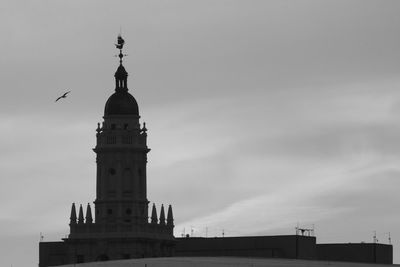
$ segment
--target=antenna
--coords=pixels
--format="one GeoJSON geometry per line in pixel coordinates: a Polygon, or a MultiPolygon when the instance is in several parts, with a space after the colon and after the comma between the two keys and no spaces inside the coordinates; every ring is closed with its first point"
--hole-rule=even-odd
{"type": "Polygon", "coordinates": [[[388,234],[388,240],[389,244],[393,244],[391,242],[391,236],[390,232],[386,232],[385,234],[388,234]]]}
{"type": "Polygon", "coordinates": [[[373,236],[373,243],[377,243],[378,241],[376,233],[376,231],[373,231],[374,235],[373,236]]]}
{"type": "Polygon", "coordinates": [[[182,233],[182,237],[185,237],[186,233],[185,235],[185,228],[184,226],[182,233]]]}
{"type": "Polygon", "coordinates": [[[314,236],[314,227],[315,227],[313,223],[312,228],[301,228],[300,229],[299,224],[295,227],[296,233],[296,235],[309,236],[309,237],[314,236]]]}

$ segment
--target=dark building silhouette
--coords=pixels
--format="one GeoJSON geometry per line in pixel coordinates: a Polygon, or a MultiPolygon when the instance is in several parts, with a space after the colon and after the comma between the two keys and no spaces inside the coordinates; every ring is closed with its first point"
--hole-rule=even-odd
{"type": "Polygon", "coordinates": [[[128,92],[127,81],[128,74],[122,64],[124,40],[119,36],[116,46],[119,50],[120,63],[115,74],[115,92],[110,96],[105,105],[103,124],[98,124],[96,137],[97,143],[95,148],[97,168],[96,193],[93,217],[91,205],[87,205],[85,213],[83,206],[72,204],[69,226],[70,234],[60,242],[39,242],[39,267],[44,267],[75,263],[147,257],[186,256],[228,256],[285,258],[317,260],[329,260],[380,263],[392,263],[393,246],[375,243],[345,244],[316,244],[316,238],[310,234],[304,235],[309,229],[296,228],[296,235],[276,236],[254,236],[207,238],[174,238],[173,233],[174,223],[171,205],[168,208],[166,217],[163,204],[158,217],[155,203],[149,218],[148,210],[146,166],[147,162],[147,153],[151,150],[146,146],[147,132],[144,122],[141,126],[138,105],[134,97],[128,92]]]}
{"type": "Polygon", "coordinates": [[[171,256],[173,252],[174,242],[173,230],[174,226],[172,209],[169,205],[166,217],[163,204],[158,218],[155,203],[152,207],[151,219],[149,222],[148,209],[146,168],[147,162],[147,154],[150,150],[146,145],[147,132],[144,122],[142,127],[139,122],[139,109],[135,98],[128,92],[127,81],[128,74],[122,63],[123,56],[122,49],[124,43],[122,37],[119,37],[117,46],[120,50],[120,63],[115,74],[115,91],[106,102],[104,112],[104,120],[102,124],[98,124],[96,137],[97,143],[95,148],[97,168],[96,191],[96,198],[94,202],[94,217],[90,204],[87,205],[85,215],[82,205],[78,207],[72,204],[70,219],[70,234],[61,242],[41,242],[39,248],[39,267],[72,263],[145,257],[171,256]]]}
{"type": "Polygon", "coordinates": [[[290,235],[281,235],[277,236],[252,236],[230,237],[200,238],[202,237],[177,238],[177,244],[175,254],[178,256],[231,256],[252,257],[275,258],[305,259],[312,260],[316,259],[316,238],[312,236],[290,235]]]}
{"type": "Polygon", "coordinates": [[[393,249],[392,245],[375,243],[339,243],[337,244],[317,244],[316,248],[317,256],[317,260],[336,261],[362,262],[369,263],[393,264],[393,249]]]}
{"type": "Polygon", "coordinates": [[[299,235],[280,235],[278,236],[252,236],[230,237],[203,238],[199,237],[177,238],[177,244],[175,250],[175,256],[194,257],[204,256],[221,257],[231,256],[240,257],[282,258],[312,260],[374,263],[393,264],[393,249],[392,245],[373,243],[349,243],[327,244],[317,244],[315,236],[299,235]]]}

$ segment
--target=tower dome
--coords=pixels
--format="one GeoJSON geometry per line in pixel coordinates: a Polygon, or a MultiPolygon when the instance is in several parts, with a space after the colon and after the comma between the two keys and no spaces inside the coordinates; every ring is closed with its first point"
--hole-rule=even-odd
{"type": "Polygon", "coordinates": [[[139,112],[138,105],[135,99],[131,94],[126,91],[119,91],[121,92],[116,91],[115,93],[110,96],[106,103],[105,107],[104,116],[117,115],[139,115],[139,112]]]}
{"type": "Polygon", "coordinates": [[[117,46],[120,50],[119,56],[120,60],[120,65],[119,65],[115,74],[115,80],[116,84],[115,93],[110,96],[106,103],[104,112],[104,116],[117,115],[135,115],[139,116],[139,112],[138,105],[135,99],[128,91],[127,82],[127,78],[128,74],[123,65],[122,64],[122,59],[124,56],[122,52],[123,41],[120,46],[117,46]]]}

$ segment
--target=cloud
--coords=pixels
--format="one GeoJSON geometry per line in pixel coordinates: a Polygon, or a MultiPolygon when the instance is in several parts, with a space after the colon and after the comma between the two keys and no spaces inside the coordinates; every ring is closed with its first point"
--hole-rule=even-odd
{"type": "MultiPolygon", "coordinates": [[[[183,228],[195,228],[195,235],[205,235],[204,228],[219,229],[216,234],[220,235],[220,229],[224,229],[232,235],[244,235],[266,233],[272,234],[276,229],[285,233],[290,233],[292,228],[299,222],[309,226],[313,224],[325,230],[330,224],[339,233],[355,228],[360,224],[366,224],[362,231],[357,231],[356,235],[348,237],[347,241],[361,239],[365,239],[366,229],[378,229],[381,233],[394,226],[396,209],[391,203],[395,202],[397,197],[396,190],[397,179],[400,168],[394,168],[396,160],[390,163],[384,162],[373,162],[362,160],[358,162],[349,162],[334,166],[330,165],[304,173],[296,173],[296,169],[293,169],[293,176],[285,181],[281,181],[280,186],[269,185],[269,183],[253,183],[246,178],[247,182],[263,187],[270,187],[263,193],[243,199],[238,198],[228,206],[224,206],[208,215],[195,217],[178,224],[176,228],[176,234],[179,235],[183,228]]],[[[333,231],[327,230],[328,234],[321,234],[322,240],[333,231]]],[[[342,235],[340,242],[347,242],[342,235]]]]}

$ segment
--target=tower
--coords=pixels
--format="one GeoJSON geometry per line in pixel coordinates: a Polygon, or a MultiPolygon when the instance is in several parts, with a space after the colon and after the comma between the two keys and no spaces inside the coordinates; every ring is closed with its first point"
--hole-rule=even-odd
{"type": "Polygon", "coordinates": [[[128,91],[127,80],[128,74],[123,65],[123,52],[124,41],[120,35],[116,46],[119,50],[119,65],[115,74],[115,91],[107,100],[104,110],[103,122],[98,124],[96,131],[96,146],[93,150],[96,154],[97,173],[96,186],[96,198],[94,202],[94,219],[92,213],[91,205],[87,204],[85,218],[83,206],[79,204],[78,217],[76,203],[72,204],[70,219],[70,234],[60,242],[40,243],[40,267],[45,266],[98,261],[146,257],[173,256],[174,245],[172,209],[169,205],[167,221],[165,217],[164,208],[162,204],[160,218],[157,218],[155,203],[152,207],[152,215],[149,219],[148,209],[146,168],[147,162],[147,155],[150,150],[147,146],[147,130],[145,124],[140,124],[139,108],[135,99],[128,91]]]}
{"type": "Polygon", "coordinates": [[[147,223],[148,217],[148,205],[146,183],[146,174],[147,154],[150,150],[147,146],[146,142],[147,136],[145,124],[144,122],[142,129],[139,122],[139,110],[138,105],[134,97],[128,92],[127,81],[128,74],[122,64],[123,55],[121,46],[119,55],[120,59],[120,63],[115,74],[115,91],[109,98],[106,103],[104,111],[104,121],[100,127],[99,123],[96,136],[97,140],[97,144],[93,151],[97,154],[97,178],[95,208],[96,222],[105,225],[107,224],[130,228],[134,228],[147,223]]]}

